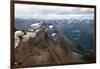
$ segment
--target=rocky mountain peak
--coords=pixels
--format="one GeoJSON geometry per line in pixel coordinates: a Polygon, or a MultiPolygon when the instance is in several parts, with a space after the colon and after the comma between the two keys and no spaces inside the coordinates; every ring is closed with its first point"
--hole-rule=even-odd
{"type": "Polygon", "coordinates": [[[63,45],[59,43],[54,40],[48,36],[48,33],[43,30],[42,30],[38,32],[37,31],[36,37],[32,38],[31,38],[26,42],[20,42],[18,46],[15,50],[15,67],[24,67],[22,66],[27,67],[39,65],[46,65],[59,64],[72,63],[76,63],[74,62],[78,63],[83,61],[80,59],[80,55],[74,54],[74,52],[62,46],[63,45]]]}

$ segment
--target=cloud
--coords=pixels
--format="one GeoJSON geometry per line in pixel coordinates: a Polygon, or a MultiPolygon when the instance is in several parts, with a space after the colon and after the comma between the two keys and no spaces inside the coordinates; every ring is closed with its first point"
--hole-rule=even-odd
{"type": "Polygon", "coordinates": [[[44,16],[55,16],[53,15],[57,16],[60,15],[58,16],[63,16],[67,15],[65,16],[70,15],[81,15],[79,14],[83,15],[87,15],[92,14],[94,13],[94,9],[92,8],[88,8],[74,7],[69,7],[65,6],[67,7],[55,6],[51,6],[37,5],[21,4],[15,4],[15,16],[18,17],[28,17],[32,18],[33,16],[37,17],[44,16]]]}
{"type": "Polygon", "coordinates": [[[81,10],[79,10],[85,14],[93,14],[94,13],[94,9],[86,8],[81,8],[81,10]]]}

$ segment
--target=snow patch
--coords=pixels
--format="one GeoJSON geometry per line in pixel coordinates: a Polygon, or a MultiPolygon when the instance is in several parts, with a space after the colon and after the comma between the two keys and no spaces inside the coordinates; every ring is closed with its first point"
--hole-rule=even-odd
{"type": "Polygon", "coordinates": [[[51,37],[52,36],[55,36],[56,34],[57,33],[52,33],[51,37]]]}
{"type": "Polygon", "coordinates": [[[32,26],[39,26],[41,24],[39,23],[35,23],[35,24],[30,25],[32,26]]]}
{"type": "Polygon", "coordinates": [[[54,26],[53,25],[49,25],[49,27],[51,30],[54,26]]]}
{"type": "Polygon", "coordinates": [[[38,28],[35,32],[36,32],[36,33],[40,31],[38,28]]]}

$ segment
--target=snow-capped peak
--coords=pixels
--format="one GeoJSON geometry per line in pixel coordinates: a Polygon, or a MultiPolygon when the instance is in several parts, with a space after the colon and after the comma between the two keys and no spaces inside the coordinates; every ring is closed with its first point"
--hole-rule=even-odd
{"type": "Polygon", "coordinates": [[[53,25],[49,25],[49,27],[51,30],[54,26],[53,25]]]}
{"type": "Polygon", "coordinates": [[[36,33],[40,31],[38,28],[35,32],[36,32],[36,33]]]}
{"type": "Polygon", "coordinates": [[[51,36],[55,36],[56,34],[57,33],[52,33],[51,36]]]}
{"type": "Polygon", "coordinates": [[[39,23],[35,23],[35,24],[30,25],[32,26],[39,26],[41,24],[39,23]]]}

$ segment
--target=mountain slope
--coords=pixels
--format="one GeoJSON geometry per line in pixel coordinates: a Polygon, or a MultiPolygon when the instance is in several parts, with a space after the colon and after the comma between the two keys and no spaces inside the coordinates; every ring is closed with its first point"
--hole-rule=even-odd
{"type": "Polygon", "coordinates": [[[80,55],[72,51],[68,48],[68,49],[65,47],[61,45],[64,45],[60,43],[55,41],[51,38],[50,38],[46,32],[44,31],[39,31],[36,36],[37,37],[31,38],[26,42],[20,42],[19,46],[15,49],[15,67],[28,67],[32,66],[45,65],[61,64],[76,63],[78,63],[83,62],[80,57],[80,55]]]}

